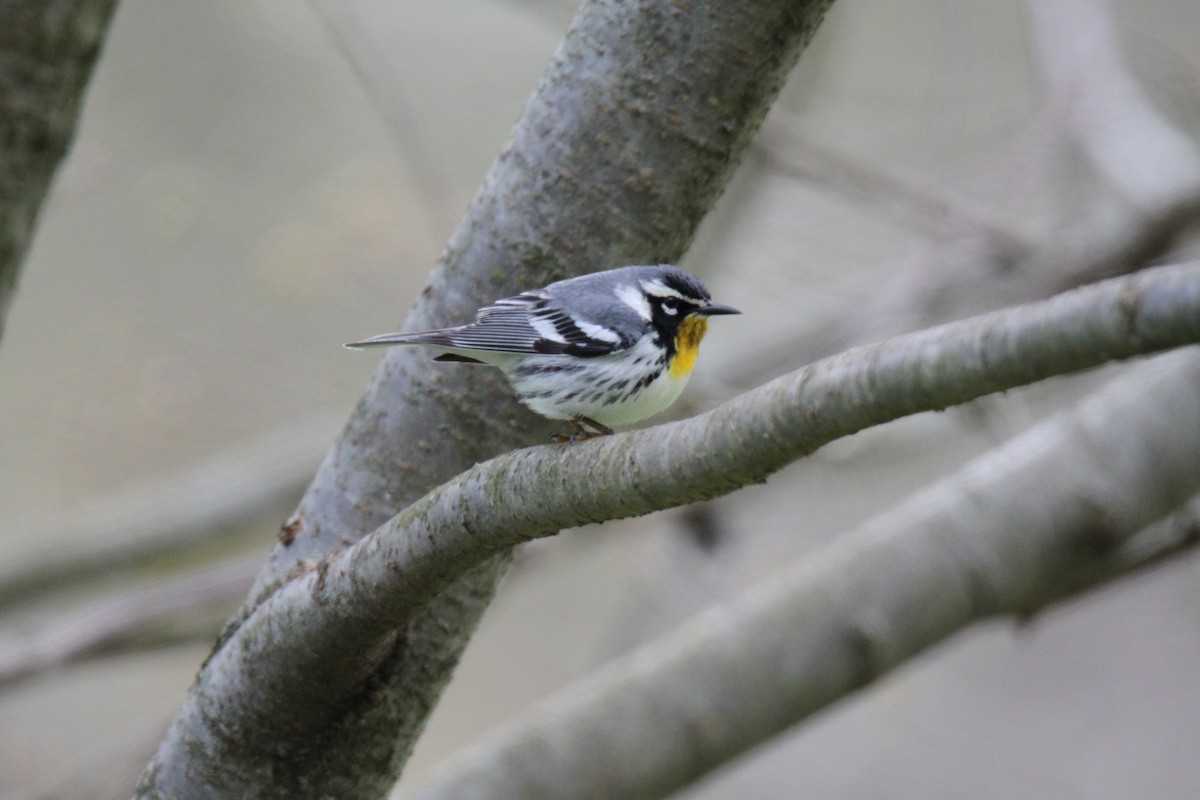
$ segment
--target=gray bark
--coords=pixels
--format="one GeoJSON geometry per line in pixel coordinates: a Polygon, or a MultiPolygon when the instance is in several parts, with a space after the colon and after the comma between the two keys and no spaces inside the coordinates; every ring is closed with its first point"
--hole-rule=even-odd
{"type": "MultiPolygon", "coordinates": [[[[727,180],[786,76],[833,0],[768,0],[694,3],[686,8],[660,0],[627,3],[597,0],[582,7],[419,300],[405,323],[413,329],[467,321],[480,304],[558,278],[624,264],[677,260],[727,180]]],[[[508,561],[503,551],[454,582],[399,629],[385,631],[365,647],[347,640],[327,653],[317,672],[295,674],[294,699],[256,690],[257,675],[240,668],[230,649],[258,631],[244,628],[255,603],[231,622],[139,786],[144,797],[380,797],[394,781],[508,561]],[[239,686],[273,713],[253,716],[248,708],[209,702],[209,693],[239,686]]],[[[307,560],[351,545],[421,495],[479,460],[545,438],[550,428],[513,404],[491,370],[438,370],[420,353],[398,350],[388,355],[344,431],[326,458],[259,581],[255,596],[266,596],[307,560]]]]}
{"type": "Polygon", "coordinates": [[[528,448],[481,464],[420,499],[375,534],[352,548],[319,560],[252,609],[203,670],[181,718],[218,711],[222,737],[239,742],[266,728],[280,737],[303,724],[310,709],[328,699],[350,695],[361,678],[341,672],[343,652],[370,653],[391,644],[391,631],[413,623],[414,613],[467,570],[487,569],[491,555],[529,538],[550,534],[562,527],[637,514],[723,494],[753,482],[831,440],[903,415],[933,409],[1110,360],[1200,342],[1200,265],[1153,270],[1076,291],[1045,302],[1003,311],[852,351],[784,377],[692,420],[576,446],[528,448]]]}
{"type": "MultiPolygon", "coordinates": [[[[1077,592],[1108,571],[1113,559],[1141,528],[1186,500],[1200,487],[1200,357],[1193,349],[1156,359],[1069,411],[1034,428],[762,584],[581,681],[461,755],[412,797],[416,800],[523,800],[527,798],[648,800],[664,797],[847,695],[974,622],[1005,614],[1021,619],[1062,597],[1065,584],[1077,592]]],[[[1180,537],[1167,535],[1163,546],[1172,549],[1180,537]]]]}
{"type": "Polygon", "coordinates": [[[57,169],[73,138],[85,88],[101,46],[117,0],[8,0],[0,4],[0,151],[4,155],[0,162],[0,337],[22,263],[36,228],[37,217],[57,169]]]}
{"type": "MultiPolygon", "coordinates": [[[[250,709],[267,698],[297,702],[304,675],[317,675],[339,648],[370,648],[463,573],[513,545],[580,524],[632,516],[721,495],[756,482],[832,440],[905,415],[937,409],[1108,361],[1200,342],[1200,264],[1156,269],[1078,290],[1044,302],[1018,307],[853,350],[780,378],[700,416],[680,422],[566,448],[550,446],[524,449],[479,464],[419,499],[361,543],[317,562],[254,609],[239,635],[209,665],[216,672],[253,668],[258,677],[252,694],[237,686],[214,688],[210,701],[250,709]]],[[[318,693],[337,686],[336,676],[324,676],[311,687],[318,693]]],[[[280,710],[264,705],[253,713],[268,719],[280,710]]]]}

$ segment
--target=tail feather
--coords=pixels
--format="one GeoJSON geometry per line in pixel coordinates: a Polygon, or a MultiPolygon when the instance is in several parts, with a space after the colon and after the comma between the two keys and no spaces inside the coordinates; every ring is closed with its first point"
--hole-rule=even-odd
{"type": "Polygon", "coordinates": [[[399,345],[404,344],[423,344],[423,333],[388,333],[378,335],[359,341],[344,344],[344,347],[354,349],[399,345]]]}
{"type": "MultiPolygon", "coordinates": [[[[418,345],[428,345],[438,349],[453,347],[453,341],[447,334],[457,329],[454,329],[407,333],[388,333],[375,336],[360,341],[344,344],[346,348],[357,349],[413,344],[418,345]]],[[[488,363],[460,352],[444,352],[434,357],[435,362],[488,363]]]]}

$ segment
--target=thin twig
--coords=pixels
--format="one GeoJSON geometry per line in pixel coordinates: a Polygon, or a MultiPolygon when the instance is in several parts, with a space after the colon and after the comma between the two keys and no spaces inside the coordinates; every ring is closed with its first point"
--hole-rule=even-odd
{"type": "Polygon", "coordinates": [[[339,421],[333,417],[312,418],[268,433],[228,451],[175,472],[155,477],[100,497],[77,508],[29,522],[5,521],[22,532],[12,539],[39,543],[35,549],[9,554],[0,565],[0,608],[48,591],[77,587],[80,581],[112,577],[113,571],[143,566],[149,562],[200,547],[210,547],[222,538],[237,534],[242,523],[274,509],[282,509],[302,491],[339,421]]]}
{"type": "MultiPolygon", "coordinates": [[[[135,589],[122,588],[109,597],[91,600],[82,608],[58,617],[50,624],[29,632],[10,630],[0,633],[0,690],[40,672],[74,663],[132,640],[151,626],[169,623],[184,614],[194,615],[199,610],[216,607],[229,611],[246,593],[262,563],[262,553],[241,556],[176,577],[160,580],[135,589]]],[[[178,638],[178,621],[166,630],[178,638]]]]}
{"type": "Polygon", "coordinates": [[[905,225],[919,224],[935,237],[967,237],[983,241],[998,261],[1011,262],[1023,260],[1036,245],[969,197],[956,195],[947,187],[926,185],[916,177],[852,159],[826,144],[819,143],[798,133],[799,124],[794,120],[780,119],[777,114],[773,123],[765,125],[756,143],[774,172],[816,183],[850,197],[864,205],[878,207],[900,218],[905,225]]]}
{"type": "MultiPolygon", "coordinates": [[[[448,177],[436,166],[446,159],[433,156],[430,137],[422,133],[423,121],[413,111],[413,103],[406,93],[406,84],[413,76],[398,74],[395,47],[386,50],[380,46],[384,38],[378,24],[379,13],[367,13],[351,4],[326,0],[309,0],[339,50],[358,77],[368,97],[388,126],[399,153],[416,186],[431,241],[440,241],[452,225],[457,212],[451,202],[448,177]]],[[[388,13],[403,14],[402,10],[394,8],[388,13]]]]}

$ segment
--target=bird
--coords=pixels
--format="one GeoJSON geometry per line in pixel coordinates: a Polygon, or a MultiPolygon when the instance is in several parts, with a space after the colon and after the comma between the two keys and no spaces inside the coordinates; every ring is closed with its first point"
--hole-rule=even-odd
{"type": "Polygon", "coordinates": [[[500,369],[520,402],[545,418],[568,421],[574,435],[550,437],[555,442],[577,441],[612,434],[614,426],[630,425],[663,411],[677,399],[688,381],[711,316],[742,313],[730,306],[714,302],[702,282],[683,268],[668,264],[616,268],[562,280],[494,302],[479,309],[470,324],[427,331],[386,333],[344,345],[353,348],[420,344],[440,352],[433,361],[488,365],[500,369]]]}

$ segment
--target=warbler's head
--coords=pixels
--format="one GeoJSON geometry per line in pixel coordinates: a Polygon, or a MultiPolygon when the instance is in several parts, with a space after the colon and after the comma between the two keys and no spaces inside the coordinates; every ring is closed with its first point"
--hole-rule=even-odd
{"type": "Polygon", "coordinates": [[[690,372],[697,354],[700,342],[707,330],[708,316],[740,313],[736,308],[712,302],[710,292],[696,277],[678,267],[663,265],[644,269],[644,274],[639,276],[632,288],[636,288],[637,296],[627,289],[622,299],[646,317],[668,351],[670,370],[673,375],[684,375],[690,372]]]}
{"type": "Polygon", "coordinates": [[[691,369],[699,343],[707,328],[707,318],[712,315],[741,313],[732,307],[712,302],[710,292],[696,277],[679,267],[670,265],[624,267],[557,282],[547,287],[544,293],[545,301],[564,310],[588,336],[629,347],[645,336],[653,336],[667,352],[672,374],[685,374],[691,369]]]}

